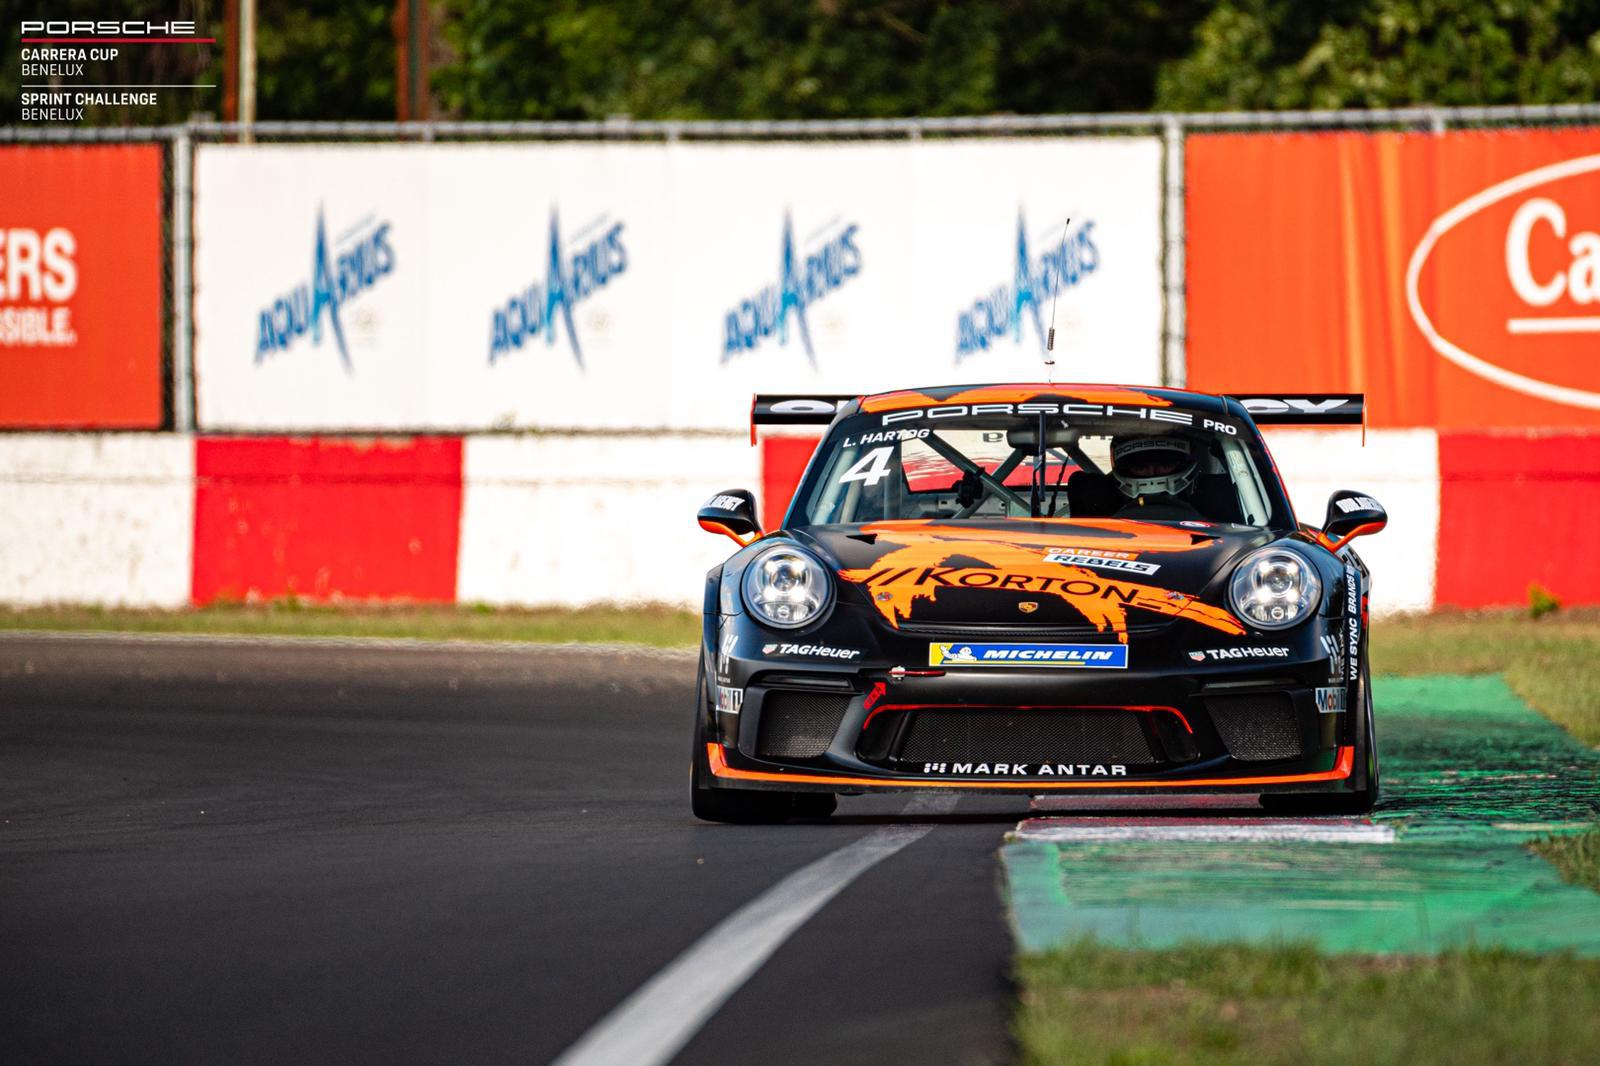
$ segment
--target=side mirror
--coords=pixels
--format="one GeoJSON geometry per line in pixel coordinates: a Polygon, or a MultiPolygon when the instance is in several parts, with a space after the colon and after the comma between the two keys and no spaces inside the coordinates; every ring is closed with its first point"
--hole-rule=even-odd
{"type": "Polygon", "coordinates": [[[734,489],[715,495],[701,507],[697,516],[699,525],[707,531],[728,536],[742,547],[752,542],[760,536],[761,531],[755,508],[755,497],[748,490],[734,489]]]}
{"type": "Polygon", "coordinates": [[[1323,533],[1332,542],[1331,550],[1337,552],[1356,537],[1378,532],[1387,525],[1387,514],[1381,504],[1370,496],[1347,490],[1340,490],[1330,495],[1323,533]]]}

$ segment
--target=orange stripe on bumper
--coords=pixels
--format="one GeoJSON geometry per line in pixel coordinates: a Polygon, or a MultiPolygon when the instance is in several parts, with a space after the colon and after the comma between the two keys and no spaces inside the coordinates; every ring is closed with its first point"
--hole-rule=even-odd
{"type": "Polygon", "coordinates": [[[930,788],[1006,788],[1039,792],[1069,789],[1184,788],[1303,783],[1343,780],[1349,777],[1353,769],[1354,747],[1340,747],[1335,765],[1331,770],[1289,775],[1175,780],[1121,779],[1101,781],[959,781],[867,778],[838,775],[743,770],[728,766],[721,744],[707,743],[707,756],[713,776],[733,780],[812,784],[835,784],[847,786],[930,788]]]}

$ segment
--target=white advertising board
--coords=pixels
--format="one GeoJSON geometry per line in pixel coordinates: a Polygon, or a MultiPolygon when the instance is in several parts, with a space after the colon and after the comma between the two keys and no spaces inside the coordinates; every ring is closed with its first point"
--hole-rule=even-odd
{"type": "Polygon", "coordinates": [[[865,144],[203,146],[196,160],[196,371],[200,426],[210,430],[740,428],[753,391],[863,392],[910,386],[1042,378],[1045,338],[1055,315],[1057,380],[1157,383],[1161,343],[1160,144],[1153,138],[1058,139],[865,144]]]}

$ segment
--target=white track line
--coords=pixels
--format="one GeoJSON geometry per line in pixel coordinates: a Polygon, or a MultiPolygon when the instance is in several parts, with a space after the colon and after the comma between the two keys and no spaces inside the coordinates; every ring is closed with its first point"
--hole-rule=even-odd
{"type": "MultiPolygon", "coordinates": [[[[886,826],[794,872],[725,919],[641,986],[555,1060],[552,1066],[659,1066],[671,1060],[704,1024],[794,932],[862,873],[932,831],[932,825],[886,826]]],[[[946,813],[955,807],[957,796],[918,796],[904,809],[906,814],[946,813]]]]}
{"type": "Polygon", "coordinates": [[[1394,826],[1353,818],[1299,819],[1209,819],[1190,822],[1120,819],[1069,820],[1038,818],[1023,821],[1011,836],[1016,841],[1055,843],[1129,843],[1146,842],[1285,843],[1300,842],[1389,844],[1395,840],[1394,826]]]}

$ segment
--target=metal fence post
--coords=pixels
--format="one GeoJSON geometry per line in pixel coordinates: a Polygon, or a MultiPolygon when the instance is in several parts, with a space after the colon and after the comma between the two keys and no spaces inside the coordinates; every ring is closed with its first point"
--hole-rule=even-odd
{"type": "Polygon", "coordinates": [[[1186,322],[1184,164],[1185,132],[1179,115],[1168,115],[1163,124],[1163,137],[1165,173],[1164,189],[1163,256],[1164,278],[1164,341],[1162,384],[1171,387],[1184,387],[1186,383],[1185,338],[1186,322]]]}
{"type": "Polygon", "coordinates": [[[191,432],[195,425],[193,394],[191,275],[192,161],[192,131],[186,127],[176,133],[172,145],[173,189],[172,249],[173,307],[173,407],[174,429],[179,432],[191,432]]]}

